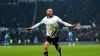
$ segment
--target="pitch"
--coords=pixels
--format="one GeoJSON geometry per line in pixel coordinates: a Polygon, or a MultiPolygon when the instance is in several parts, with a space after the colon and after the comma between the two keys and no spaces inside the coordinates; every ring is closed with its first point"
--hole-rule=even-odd
{"type": "MultiPolygon", "coordinates": [[[[9,49],[8,47],[4,48],[3,46],[0,46],[0,56],[43,56],[43,45],[34,45],[30,46],[11,46],[9,49]]],[[[68,45],[61,45],[63,53],[63,56],[100,56],[100,45],[78,45],[69,47],[68,45]]],[[[58,53],[54,47],[55,46],[50,46],[49,49],[49,56],[59,56],[58,53]]]]}

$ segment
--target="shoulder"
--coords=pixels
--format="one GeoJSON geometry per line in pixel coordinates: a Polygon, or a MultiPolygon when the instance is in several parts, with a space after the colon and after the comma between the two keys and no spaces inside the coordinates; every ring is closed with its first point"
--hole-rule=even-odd
{"type": "Polygon", "coordinates": [[[53,18],[58,21],[61,19],[57,16],[55,15],[54,15],[53,14],[53,18]]]}
{"type": "Polygon", "coordinates": [[[60,18],[58,16],[54,15],[53,16],[53,17],[58,18],[60,18]]]}
{"type": "Polygon", "coordinates": [[[47,16],[46,16],[41,20],[46,20],[47,18],[47,16]]]}
{"type": "Polygon", "coordinates": [[[54,15],[53,17],[57,19],[57,20],[61,20],[60,19],[58,16],[54,15]]]}

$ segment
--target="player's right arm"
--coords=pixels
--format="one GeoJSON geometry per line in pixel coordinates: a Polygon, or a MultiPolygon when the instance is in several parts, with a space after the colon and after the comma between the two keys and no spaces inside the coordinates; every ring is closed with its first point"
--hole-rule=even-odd
{"type": "Polygon", "coordinates": [[[26,27],[26,31],[29,31],[36,28],[42,24],[44,23],[43,19],[42,21],[38,23],[31,27],[27,28],[26,27]]]}

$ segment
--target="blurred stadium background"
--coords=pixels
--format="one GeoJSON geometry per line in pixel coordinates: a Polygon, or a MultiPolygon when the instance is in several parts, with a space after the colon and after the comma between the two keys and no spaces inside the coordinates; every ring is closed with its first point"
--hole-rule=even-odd
{"type": "MultiPolygon", "coordinates": [[[[65,45],[61,45],[63,51],[63,55],[66,56],[100,56],[100,21],[100,1],[98,0],[0,0],[0,56],[43,56],[43,45],[45,37],[45,26],[41,26],[32,31],[28,32],[25,31],[25,28],[29,27],[41,21],[42,19],[46,14],[45,15],[45,10],[50,7],[51,8],[53,8],[54,12],[54,14],[58,16],[63,20],[69,23],[74,24],[78,24],[81,26],[77,29],[73,29],[69,27],[66,27],[62,25],[60,25],[60,30],[59,34],[60,38],[60,43],[65,45]],[[74,40],[75,41],[77,45],[74,47],[69,47],[67,46],[68,42],[68,31],[71,30],[73,32],[74,40]],[[10,32],[10,45],[13,46],[9,49],[10,48],[3,48],[4,40],[4,36],[6,32],[10,32]],[[23,46],[24,45],[29,45],[27,46],[23,46]],[[23,45],[22,46],[18,46],[21,45],[23,45]],[[83,44],[85,45],[82,45],[83,44]],[[33,46],[30,46],[31,45],[33,46]]],[[[50,51],[49,54],[51,56],[58,56],[57,52],[55,52],[54,48],[51,46],[49,50],[50,51]]]]}
{"type": "Polygon", "coordinates": [[[40,44],[44,42],[45,34],[45,26],[41,26],[30,32],[25,32],[25,30],[24,29],[33,25],[41,21],[42,19],[46,14],[45,15],[45,10],[49,7],[54,9],[54,14],[58,16],[63,20],[69,23],[73,24],[77,23],[81,25],[80,26],[79,29],[74,29],[67,27],[66,27],[62,25],[60,27],[60,32],[59,34],[61,42],[68,42],[67,37],[68,37],[68,33],[66,33],[70,30],[72,30],[74,33],[74,39],[80,42],[91,42],[89,43],[99,42],[100,40],[100,1],[98,0],[0,0],[0,44],[4,43],[4,36],[6,31],[9,31],[10,33],[11,38],[11,42],[13,42],[13,44],[18,44],[18,42],[21,44],[25,44],[25,41],[30,43],[31,44],[35,43],[36,44],[40,43],[40,44]]]}

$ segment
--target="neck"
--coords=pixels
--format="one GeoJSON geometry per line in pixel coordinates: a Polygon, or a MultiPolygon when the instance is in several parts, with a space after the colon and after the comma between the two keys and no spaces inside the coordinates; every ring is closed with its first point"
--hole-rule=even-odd
{"type": "Polygon", "coordinates": [[[47,16],[47,18],[52,18],[53,16],[54,15],[50,16],[47,16]]]}

